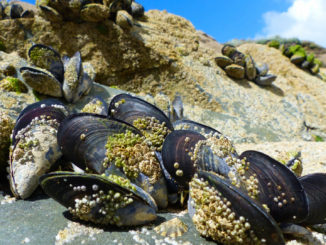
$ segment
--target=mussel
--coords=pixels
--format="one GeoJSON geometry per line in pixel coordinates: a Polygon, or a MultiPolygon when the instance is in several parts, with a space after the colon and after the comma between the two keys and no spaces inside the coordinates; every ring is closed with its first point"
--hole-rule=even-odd
{"type": "Polygon", "coordinates": [[[51,167],[62,155],[57,142],[57,130],[61,122],[66,116],[60,103],[57,106],[51,102],[42,104],[32,105],[21,113],[13,131],[12,140],[13,141],[10,158],[10,186],[14,195],[23,199],[28,198],[38,186],[38,180],[40,176],[48,171],[51,167]]]}
{"type": "Polygon", "coordinates": [[[167,207],[167,202],[166,185],[163,177],[161,168],[153,150],[149,146],[146,140],[136,128],[126,123],[116,119],[110,119],[100,115],[83,113],[72,115],[67,118],[61,125],[58,131],[58,140],[65,158],[83,169],[88,168],[96,173],[101,174],[113,164],[120,169],[133,182],[141,187],[152,195],[159,207],[167,207]]]}
{"type": "Polygon", "coordinates": [[[285,244],[281,230],[271,215],[266,212],[263,207],[253,201],[250,197],[228,182],[216,174],[212,172],[199,171],[190,183],[190,198],[188,202],[189,208],[189,212],[195,225],[197,230],[205,237],[209,237],[218,242],[224,244],[285,244]]]}
{"type": "Polygon", "coordinates": [[[110,116],[131,124],[140,130],[156,150],[160,151],[165,137],[173,130],[173,126],[168,118],[160,109],[153,105],[137,97],[126,94],[119,94],[112,99],[109,106],[109,112],[110,116]]]}
{"type": "Polygon", "coordinates": [[[156,212],[157,208],[154,202],[148,194],[130,183],[130,181],[121,177],[109,177],[91,174],[80,174],[68,172],[56,172],[44,175],[40,179],[40,183],[46,194],[53,198],[68,209],[70,213],[82,220],[103,225],[130,226],[143,225],[156,219],[156,212]]]}
{"type": "Polygon", "coordinates": [[[268,208],[272,216],[279,222],[299,223],[305,220],[308,214],[308,206],[306,194],[303,187],[300,182],[291,170],[290,170],[283,164],[260,152],[252,151],[245,151],[239,157],[249,162],[248,169],[246,174],[257,174],[259,193],[257,197],[260,203],[267,205],[268,208]]]}
{"type": "Polygon", "coordinates": [[[74,103],[80,99],[84,95],[89,93],[93,85],[93,81],[88,74],[84,71],[82,62],[80,52],[76,52],[74,56],[70,58],[66,56],[62,60],[60,54],[52,48],[48,46],[40,44],[35,44],[28,50],[29,60],[34,67],[21,67],[20,70],[22,76],[26,83],[39,93],[56,97],[63,97],[70,103],[74,103]]]}

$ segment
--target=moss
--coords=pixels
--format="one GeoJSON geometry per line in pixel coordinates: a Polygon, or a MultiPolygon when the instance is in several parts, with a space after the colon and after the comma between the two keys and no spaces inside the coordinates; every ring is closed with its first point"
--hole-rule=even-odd
{"type": "Polygon", "coordinates": [[[6,48],[3,41],[0,41],[0,51],[6,51],[6,48]]]}
{"type": "Polygon", "coordinates": [[[322,66],[322,61],[318,60],[320,59],[315,58],[313,62],[315,64],[320,66],[318,67],[322,66]]]}
{"type": "Polygon", "coordinates": [[[306,59],[309,63],[313,64],[315,58],[313,53],[309,53],[311,54],[307,55],[306,59]]]}
{"type": "Polygon", "coordinates": [[[53,61],[55,61],[59,60],[59,57],[56,56],[52,50],[45,48],[40,47],[36,47],[32,49],[29,54],[30,61],[35,65],[41,68],[46,69],[50,69],[50,66],[53,61]]]}
{"type": "Polygon", "coordinates": [[[6,91],[13,92],[15,92],[19,94],[22,93],[26,93],[28,90],[26,86],[22,81],[17,78],[8,76],[9,77],[7,77],[0,81],[0,88],[6,91]]]}
{"type": "Polygon", "coordinates": [[[300,45],[292,45],[294,46],[290,46],[289,49],[289,54],[291,55],[295,55],[293,54],[305,57],[306,55],[305,49],[300,45]]]}
{"type": "Polygon", "coordinates": [[[279,49],[280,45],[280,42],[277,40],[272,40],[268,42],[268,46],[271,47],[278,49],[279,49]]]}
{"type": "Polygon", "coordinates": [[[317,142],[324,142],[324,140],[321,136],[317,135],[313,135],[314,140],[317,142]]]}

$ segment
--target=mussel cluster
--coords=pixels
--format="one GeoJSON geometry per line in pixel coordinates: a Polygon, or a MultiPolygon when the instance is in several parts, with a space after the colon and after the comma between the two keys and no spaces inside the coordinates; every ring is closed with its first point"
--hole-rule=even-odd
{"type": "Polygon", "coordinates": [[[287,47],[283,47],[282,51],[284,55],[288,57],[292,63],[305,70],[310,72],[310,73],[315,75],[319,73],[322,62],[318,59],[315,57],[313,53],[307,54],[305,50],[301,45],[297,44],[295,45],[287,45],[287,47]]]}
{"type": "Polygon", "coordinates": [[[20,4],[13,2],[1,1],[0,4],[0,20],[3,19],[7,19],[26,18],[33,18],[34,16],[34,12],[31,10],[27,10],[29,9],[24,10],[22,6],[20,4]]]}
{"type": "Polygon", "coordinates": [[[280,224],[289,223],[311,225],[325,222],[326,214],[326,174],[315,174],[298,177],[285,165],[260,152],[248,151],[238,155],[230,140],[214,129],[192,121],[183,119],[172,122],[160,109],[142,99],[126,94],[119,94],[113,98],[108,106],[99,98],[93,100],[81,112],[69,115],[63,104],[55,100],[46,100],[30,105],[20,114],[13,132],[10,166],[11,187],[15,195],[24,198],[28,197],[22,189],[39,181],[45,193],[67,208],[72,215],[82,220],[102,225],[130,226],[145,224],[156,219],[158,209],[164,209],[171,203],[184,202],[188,199],[188,212],[196,228],[202,236],[210,238],[222,244],[285,244],[280,224]],[[61,157],[60,164],[66,171],[59,171],[43,174],[61,157]],[[37,169],[37,174],[30,178],[32,169],[37,169]],[[78,171],[67,171],[70,167],[78,171]]]}
{"type": "Polygon", "coordinates": [[[264,64],[261,66],[256,65],[255,62],[251,56],[240,52],[232,45],[227,44],[223,46],[222,51],[223,56],[219,56],[215,58],[216,64],[224,70],[229,77],[236,79],[243,79],[245,78],[251,81],[253,81],[259,85],[264,86],[270,85],[274,82],[277,77],[274,75],[268,73],[268,65],[264,64]]]}
{"type": "Polygon", "coordinates": [[[78,21],[99,22],[104,21],[108,19],[118,22],[129,22],[132,26],[132,18],[141,18],[144,14],[144,9],[142,5],[137,3],[132,0],[93,0],[89,1],[79,0],[56,0],[52,1],[42,0],[37,0],[36,5],[40,9],[40,14],[51,21],[58,21],[62,20],[73,21],[80,22],[78,21]]]}
{"type": "Polygon", "coordinates": [[[37,92],[41,94],[59,98],[64,97],[67,102],[74,103],[80,99],[84,95],[89,93],[93,84],[92,67],[88,64],[83,64],[82,61],[80,52],[78,50],[72,57],[64,56],[62,59],[58,52],[51,47],[41,44],[35,44],[28,50],[28,55],[31,66],[21,67],[20,72],[24,82],[37,92]]]}

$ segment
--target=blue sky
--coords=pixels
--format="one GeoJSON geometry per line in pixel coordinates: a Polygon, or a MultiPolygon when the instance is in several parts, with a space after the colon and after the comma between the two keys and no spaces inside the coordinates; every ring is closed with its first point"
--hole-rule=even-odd
{"type": "Polygon", "coordinates": [[[191,21],[196,28],[207,33],[220,42],[225,42],[234,38],[242,39],[253,38],[262,31],[264,25],[263,14],[270,11],[282,12],[287,10],[291,3],[290,1],[280,0],[208,0],[203,0],[199,1],[189,0],[138,0],[145,8],[146,10],[153,9],[167,10],[168,12],[182,16],[191,21]]]}
{"type": "MultiPolygon", "coordinates": [[[[196,28],[205,32],[213,37],[220,42],[225,42],[235,38],[240,39],[246,39],[263,38],[278,35],[288,38],[296,37],[305,40],[313,41],[320,45],[326,47],[326,0],[199,0],[136,0],[140,3],[148,10],[152,9],[167,10],[168,12],[182,16],[191,21],[196,28]]],[[[35,0],[26,0],[32,4],[35,0]]]]}

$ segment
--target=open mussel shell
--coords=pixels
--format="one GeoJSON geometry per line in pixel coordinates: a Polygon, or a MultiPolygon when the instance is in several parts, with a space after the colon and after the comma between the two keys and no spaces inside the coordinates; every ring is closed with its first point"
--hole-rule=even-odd
{"type": "Polygon", "coordinates": [[[325,223],[326,219],[326,173],[316,173],[315,174],[311,174],[300,177],[299,180],[303,187],[308,199],[309,208],[308,217],[302,223],[310,225],[313,224],[320,224],[325,223]]]}
{"type": "Polygon", "coordinates": [[[206,125],[204,125],[194,121],[185,119],[181,119],[174,122],[173,123],[173,127],[178,130],[191,130],[199,133],[205,135],[220,136],[221,134],[222,133],[217,130],[216,130],[213,128],[206,125]]]}
{"type": "Polygon", "coordinates": [[[122,186],[103,176],[88,174],[80,174],[68,172],[58,172],[45,175],[40,178],[40,183],[46,194],[54,199],[67,208],[75,216],[83,220],[104,225],[131,226],[146,224],[156,219],[156,208],[152,202],[148,202],[149,196],[145,198],[146,192],[140,192],[129,186],[122,186]]]}
{"type": "Polygon", "coordinates": [[[175,130],[166,137],[163,144],[162,153],[162,159],[165,170],[169,173],[169,178],[173,178],[178,184],[178,188],[182,190],[188,188],[188,184],[191,179],[195,173],[197,168],[194,166],[194,162],[189,154],[193,149],[199,140],[205,140],[205,137],[198,133],[193,131],[187,130],[175,130]]]}
{"type": "Polygon", "coordinates": [[[254,151],[245,151],[240,156],[241,159],[245,159],[249,164],[249,168],[246,172],[246,174],[253,175],[255,174],[258,180],[258,189],[259,187],[258,201],[262,204],[267,205],[270,210],[270,214],[279,222],[283,222],[300,223],[306,219],[308,212],[308,207],[307,198],[302,185],[292,171],[287,168],[286,166],[270,157],[260,152],[254,151]]]}
{"type": "Polygon", "coordinates": [[[62,94],[61,82],[51,73],[44,69],[34,67],[20,67],[20,72],[26,84],[27,84],[35,90],[41,94],[48,95],[55,97],[62,97],[63,93],[62,94]]]}
{"type": "MultiPolygon", "coordinates": [[[[259,241],[263,244],[285,244],[284,238],[280,229],[273,217],[265,211],[265,209],[244,193],[214,173],[203,171],[199,171],[192,182],[189,194],[195,198],[189,201],[193,203],[191,204],[196,210],[196,214],[192,218],[196,225],[196,215],[201,215],[201,214],[210,216],[213,220],[218,220],[219,215],[225,223],[230,222],[230,226],[225,226],[232,230],[230,231],[225,231],[225,234],[231,234],[228,239],[234,239],[229,244],[241,243],[238,241],[233,241],[238,237],[233,237],[234,233],[231,231],[236,229],[234,223],[240,222],[245,222],[248,224],[244,224],[245,232],[241,239],[243,244],[260,244],[259,241]],[[217,199],[227,203],[225,207],[227,213],[228,209],[232,212],[228,215],[224,215],[223,211],[222,212],[217,211],[219,207],[217,202],[213,209],[204,210],[200,205],[195,206],[198,201],[206,206],[204,200],[195,200],[197,194],[193,193],[195,185],[199,192],[198,196],[205,193],[199,193],[202,192],[211,192],[216,190],[218,194],[217,199]],[[208,183],[208,187],[200,187],[207,181],[208,183]],[[253,235],[258,240],[252,240],[253,235]]],[[[216,197],[207,196],[207,203],[208,202],[216,197]]],[[[206,230],[213,229],[214,226],[209,226],[206,230]]],[[[218,226],[215,226],[216,231],[218,235],[218,226]]],[[[219,237],[222,241],[226,239],[222,237],[219,237]]],[[[224,206],[220,208],[224,211],[224,206]]],[[[219,233],[223,236],[222,232],[219,233]]]]}
{"type": "Polygon", "coordinates": [[[153,105],[141,99],[131,95],[127,94],[119,94],[112,99],[109,106],[109,114],[114,118],[116,118],[131,124],[137,119],[141,118],[152,117],[156,119],[161,123],[165,123],[166,127],[171,130],[173,130],[173,126],[168,118],[160,109],[153,105]]]}
{"type": "Polygon", "coordinates": [[[61,83],[63,82],[64,74],[64,68],[63,63],[62,63],[60,54],[57,51],[50,47],[42,44],[35,44],[29,49],[28,54],[29,58],[32,64],[43,69],[45,69],[52,73],[57,80],[61,83]]]}
{"type": "Polygon", "coordinates": [[[71,161],[79,167],[83,169],[89,168],[97,173],[104,173],[103,161],[105,157],[107,140],[110,135],[119,133],[123,133],[128,130],[135,134],[141,134],[138,130],[130,125],[115,119],[108,119],[107,117],[99,115],[87,113],[82,113],[69,116],[66,120],[63,121],[58,130],[58,142],[66,159],[71,161]]]}
{"type": "Polygon", "coordinates": [[[14,127],[12,135],[12,144],[15,145],[16,143],[16,136],[19,131],[23,129],[30,124],[33,119],[38,118],[45,117],[48,119],[54,119],[59,123],[60,123],[65,119],[66,115],[67,117],[64,105],[60,102],[56,100],[48,100],[44,101],[41,101],[30,105],[23,110],[16,121],[15,127],[14,127]]]}

